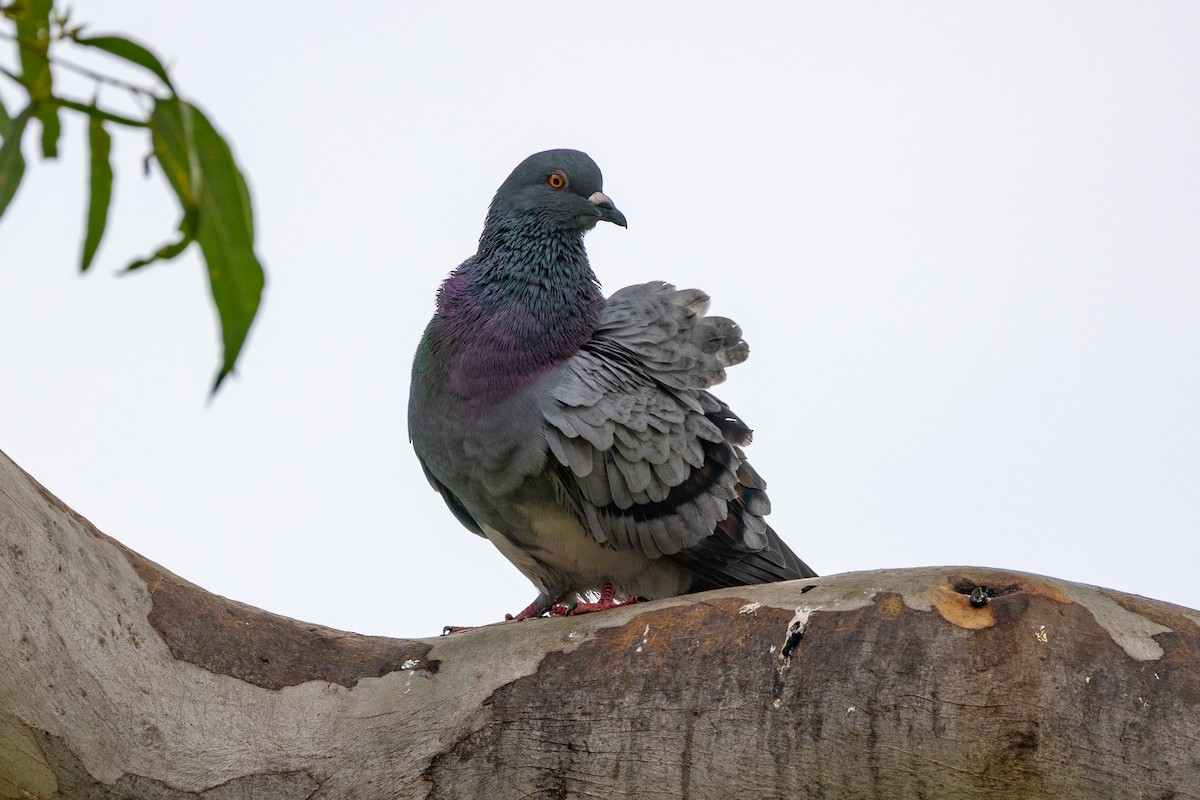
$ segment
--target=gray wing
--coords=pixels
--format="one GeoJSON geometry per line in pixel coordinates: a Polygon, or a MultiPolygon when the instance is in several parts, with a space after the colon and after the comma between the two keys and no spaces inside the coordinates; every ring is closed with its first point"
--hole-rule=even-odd
{"type": "Polygon", "coordinates": [[[697,289],[677,291],[669,284],[658,282],[626,287],[608,299],[596,333],[571,360],[543,408],[552,468],[566,500],[596,541],[621,549],[633,549],[653,558],[666,557],[688,568],[696,577],[693,590],[814,576],[763,520],[770,508],[763,481],[746,460],[741,447],[750,442],[751,430],[706,388],[724,380],[725,368],[745,360],[749,353],[738,326],[727,318],[704,316],[709,298],[697,289]]]}

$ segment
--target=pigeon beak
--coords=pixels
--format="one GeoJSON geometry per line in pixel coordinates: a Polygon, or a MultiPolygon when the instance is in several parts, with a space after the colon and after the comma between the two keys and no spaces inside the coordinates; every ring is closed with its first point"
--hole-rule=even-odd
{"type": "Polygon", "coordinates": [[[598,191],[592,194],[588,199],[596,208],[600,219],[627,228],[627,222],[625,217],[615,206],[609,197],[602,192],[598,191]]]}

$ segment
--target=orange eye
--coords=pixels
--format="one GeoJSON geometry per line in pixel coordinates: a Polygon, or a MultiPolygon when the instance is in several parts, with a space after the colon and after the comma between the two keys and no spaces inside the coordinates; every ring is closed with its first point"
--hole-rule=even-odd
{"type": "Polygon", "coordinates": [[[564,173],[556,170],[548,176],[547,181],[548,185],[553,189],[557,190],[562,189],[567,185],[567,179],[564,173]]]}

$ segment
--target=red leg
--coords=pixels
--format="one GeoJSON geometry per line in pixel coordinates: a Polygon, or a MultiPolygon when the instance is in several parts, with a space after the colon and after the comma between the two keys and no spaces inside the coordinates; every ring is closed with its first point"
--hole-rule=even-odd
{"type": "Polygon", "coordinates": [[[636,596],[621,602],[614,602],[615,590],[611,582],[605,581],[602,587],[599,600],[595,603],[579,603],[567,610],[569,614],[574,615],[616,608],[640,602],[636,596]]]}
{"type": "MultiPolygon", "coordinates": [[[[569,611],[565,606],[553,605],[548,608],[540,603],[540,597],[516,615],[506,614],[505,621],[519,621],[538,617],[548,612],[552,614],[564,615],[569,611]]],[[[474,626],[444,626],[443,635],[471,630],[474,626]]]]}
{"type": "Polygon", "coordinates": [[[506,615],[505,620],[517,621],[539,617],[547,613],[554,615],[562,615],[566,613],[566,606],[556,605],[562,598],[560,597],[548,606],[542,604],[542,597],[540,597],[516,615],[506,615]]]}
{"type": "Polygon", "coordinates": [[[538,601],[536,600],[516,615],[506,615],[506,619],[516,621],[528,619],[540,616],[541,614],[538,601]]]}

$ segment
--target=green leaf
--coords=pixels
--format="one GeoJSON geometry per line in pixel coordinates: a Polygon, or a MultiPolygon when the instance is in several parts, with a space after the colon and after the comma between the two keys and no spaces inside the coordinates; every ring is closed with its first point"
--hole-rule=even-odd
{"type": "Polygon", "coordinates": [[[192,232],[185,232],[178,241],[164,245],[147,258],[136,260],[126,267],[126,272],[134,271],[155,262],[172,260],[179,255],[196,240],[192,232]]]}
{"type": "Polygon", "coordinates": [[[42,126],[42,151],[45,158],[57,157],[57,144],[61,134],[61,125],[58,107],[50,102],[39,102],[52,97],[52,77],[48,56],[51,29],[50,18],[53,8],[53,0],[25,0],[15,11],[22,74],[20,78],[35,104],[36,114],[42,126]]]}
{"type": "Polygon", "coordinates": [[[109,35],[107,36],[87,37],[83,38],[76,36],[74,40],[77,44],[102,50],[148,70],[158,77],[174,93],[174,88],[166,70],[160,59],[146,47],[125,37],[109,35]]]}
{"type": "Polygon", "coordinates": [[[215,393],[226,376],[232,372],[258,310],[265,283],[264,271],[254,251],[254,231],[251,201],[247,185],[228,144],[199,109],[191,107],[194,117],[194,133],[202,178],[200,187],[197,238],[207,263],[212,293],[221,322],[224,351],[223,362],[211,390],[215,393]]]}
{"type": "Polygon", "coordinates": [[[13,120],[9,115],[0,97],[0,140],[6,139],[13,127],[13,120]]]}
{"type": "Polygon", "coordinates": [[[21,81],[35,101],[51,95],[51,78],[48,55],[50,40],[50,17],[53,5],[52,0],[26,0],[8,9],[15,16],[22,74],[21,81]]]}
{"type": "Polygon", "coordinates": [[[247,185],[227,143],[198,108],[175,97],[157,100],[150,119],[155,155],[184,209],[184,238],[173,247],[186,247],[189,215],[194,214],[195,240],[199,243],[209,274],[210,287],[221,325],[224,354],[212,391],[216,392],[226,376],[232,372],[258,310],[265,281],[263,269],[254,251],[253,213],[247,185]]]}
{"type": "Polygon", "coordinates": [[[57,158],[58,152],[58,142],[61,136],[61,122],[58,107],[51,103],[39,103],[37,111],[37,115],[42,127],[42,135],[41,140],[43,157],[47,159],[57,158]]]}
{"type": "Polygon", "coordinates": [[[0,144],[0,217],[2,217],[18,188],[25,170],[25,163],[21,149],[21,140],[27,123],[32,113],[32,105],[22,111],[14,121],[7,127],[2,144],[0,144]]]}
{"type": "Polygon", "coordinates": [[[191,106],[175,96],[157,100],[149,120],[153,144],[153,153],[179,200],[185,214],[194,213],[197,208],[197,191],[200,181],[199,163],[192,128],[191,106]]]}
{"type": "Polygon", "coordinates": [[[168,261],[174,259],[196,240],[196,235],[198,212],[197,208],[185,211],[178,228],[181,233],[180,239],[162,246],[148,257],[131,262],[126,268],[124,272],[131,272],[160,261],[168,261]]]}
{"type": "Polygon", "coordinates": [[[169,98],[157,100],[149,121],[152,138],[154,155],[179,201],[183,215],[179,226],[182,236],[178,241],[164,245],[148,257],[136,260],[126,267],[126,271],[133,271],[157,262],[171,260],[184,251],[195,239],[199,213],[195,190],[200,181],[198,160],[191,128],[191,115],[185,103],[174,95],[169,98]]]}
{"type": "Polygon", "coordinates": [[[99,117],[91,116],[89,120],[90,170],[90,199],[86,222],[86,230],[81,262],[81,271],[87,271],[94,257],[106,227],[112,192],[113,180],[113,173],[110,161],[111,138],[99,117]]]}

